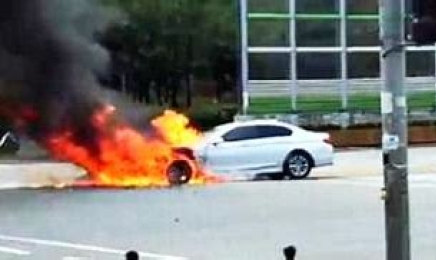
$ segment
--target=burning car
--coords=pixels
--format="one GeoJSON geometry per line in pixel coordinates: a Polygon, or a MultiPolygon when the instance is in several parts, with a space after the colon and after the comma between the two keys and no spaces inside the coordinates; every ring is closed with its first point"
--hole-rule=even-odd
{"type": "Polygon", "coordinates": [[[203,138],[193,146],[184,149],[178,148],[179,153],[185,154],[190,160],[194,160],[203,168],[217,174],[227,174],[233,177],[255,178],[260,175],[266,174],[275,179],[289,178],[294,179],[302,179],[308,177],[314,167],[333,165],[334,150],[329,134],[310,131],[278,120],[253,120],[245,122],[234,122],[218,126],[204,134],[203,138]]]}
{"type": "MultiPolygon", "coordinates": [[[[167,111],[152,122],[159,137],[146,136],[123,119],[122,113],[117,113],[111,101],[101,95],[100,76],[106,72],[110,64],[110,56],[94,36],[99,34],[113,22],[106,15],[106,7],[98,5],[95,1],[83,1],[69,5],[71,1],[15,0],[3,5],[1,10],[0,47],[2,84],[0,84],[0,114],[10,120],[14,128],[46,150],[53,159],[71,163],[85,170],[90,184],[97,186],[122,187],[166,187],[173,183],[204,183],[209,181],[209,176],[184,154],[174,152],[173,147],[182,147],[196,143],[201,137],[201,133],[188,126],[189,120],[184,116],[173,111],[167,111]],[[91,22],[77,23],[82,20],[91,22]]],[[[0,142],[16,150],[19,144],[11,134],[5,133],[0,142]]]]}
{"type": "Polygon", "coordinates": [[[181,147],[192,147],[202,140],[202,134],[194,128],[189,126],[189,119],[182,114],[169,110],[152,120],[153,133],[144,134],[127,124],[116,120],[115,107],[107,106],[95,112],[91,124],[94,129],[94,146],[98,152],[76,142],[74,134],[69,131],[56,133],[48,138],[44,145],[54,158],[71,162],[84,169],[88,174],[89,181],[84,182],[88,186],[113,187],[135,187],[139,188],[146,187],[165,187],[186,184],[202,184],[216,181],[213,175],[207,173],[201,165],[195,159],[191,150],[181,147]]]}

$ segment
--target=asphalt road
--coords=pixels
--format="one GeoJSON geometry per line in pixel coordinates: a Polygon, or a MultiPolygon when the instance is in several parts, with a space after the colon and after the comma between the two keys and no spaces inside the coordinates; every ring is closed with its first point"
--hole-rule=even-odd
{"type": "MultiPolygon", "coordinates": [[[[381,183],[380,177],[355,177],[346,179],[340,178],[302,181],[233,183],[203,187],[186,187],[177,189],[108,191],[98,190],[11,190],[2,192],[0,198],[0,259],[71,259],[76,256],[85,259],[123,259],[122,253],[132,248],[143,252],[143,259],[189,259],[208,260],[229,259],[246,260],[282,259],[281,248],[292,243],[297,246],[299,259],[353,259],[357,260],[384,259],[384,235],[383,202],[379,199],[381,183]]],[[[411,175],[411,215],[414,259],[435,259],[436,226],[434,220],[436,212],[436,175],[411,175]]]]}
{"type": "MultiPolygon", "coordinates": [[[[338,153],[337,166],[314,171],[314,178],[305,181],[263,182],[248,182],[230,183],[200,187],[185,187],[174,189],[140,190],[6,190],[0,191],[0,259],[109,259],[122,259],[125,251],[132,249],[140,251],[144,259],[185,259],[212,260],[229,259],[246,260],[283,259],[281,251],[284,246],[291,244],[297,245],[299,259],[313,260],[326,259],[351,259],[355,260],[384,259],[384,224],[383,203],[380,199],[380,189],[382,185],[379,159],[380,153],[376,150],[364,150],[338,153]]],[[[436,154],[436,148],[414,148],[410,154],[411,220],[413,259],[436,259],[436,227],[433,223],[436,215],[436,190],[436,172],[431,154],[436,154]]],[[[46,164],[43,171],[40,164],[27,165],[27,170],[24,165],[7,164],[0,175],[0,184],[6,170],[9,180],[14,172],[19,176],[25,172],[29,176],[45,174],[53,177],[63,171],[75,173],[68,165],[46,164]]],[[[31,181],[26,178],[20,181],[31,181]]],[[[40,180],[31,178],[33,182],[40,180]]]]}

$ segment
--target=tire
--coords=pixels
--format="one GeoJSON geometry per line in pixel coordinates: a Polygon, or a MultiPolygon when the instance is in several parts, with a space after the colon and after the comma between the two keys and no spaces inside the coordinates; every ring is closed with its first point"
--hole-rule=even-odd
{"type": "Polygon", "coordinates": [[[178,160],[173,162],[168,166],[166,174],[168,179],[169,184],[174,186],[178,186],[186,184],[190,181],[192,177],[193,171],[190,165],[187,161],[182,160],[178,160]]]}
{"type": "Polygon", "coordinates": [[[286,158],[284,162],[283,169],[283,175],[288,177],[291,179],[302,179],[307,178],[311,171],[314,165],[312,157],[306,152],[302,151],[294,151],[289,154],[286,158]]]}

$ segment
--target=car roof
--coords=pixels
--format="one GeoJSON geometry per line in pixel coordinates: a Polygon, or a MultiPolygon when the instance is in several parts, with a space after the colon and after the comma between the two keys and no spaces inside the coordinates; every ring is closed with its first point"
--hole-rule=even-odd
{"type": "Polygon", "coordinates": [[[274,119],[254,119],[256,120],[243,121],[239,121],[223,124],[216,127],[214,128],[219,131],[224,131],[229,130],[236,127],[243,126],[249,126],[266,125],[279,126],[286,127],[290,129],[299,129],[298,127],[289,123],[284,122],[274,119]]]}

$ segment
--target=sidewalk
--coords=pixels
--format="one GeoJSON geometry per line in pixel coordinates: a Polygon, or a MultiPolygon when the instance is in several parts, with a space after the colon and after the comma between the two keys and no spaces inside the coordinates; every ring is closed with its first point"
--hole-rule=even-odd
{"type": "Polygon", "coordinates": [[[53,187],[61,186],[72,182],[76,179],[84,175],[84,171],[70,164],[45,162],[31,162],[0,164],[0,189],[30,188],[53,187]]]}
{"type": "MultiPolygon", "coordinates": [[[[334,166],[316,169],[312,172],[314,177],[325,177],[336,176],[340,177],[355,176],[368,176],[383,175],[383,170],[382,153],[381,149],[371,148],[358,148],[356,149],[342,150],[335,153],[334,166]]],[[[436,147],[426,146],[424,147],[409,147],[408,158],[408,168],[410,174],[419,173],[419,174],[436,173],[436,147]]]]}

